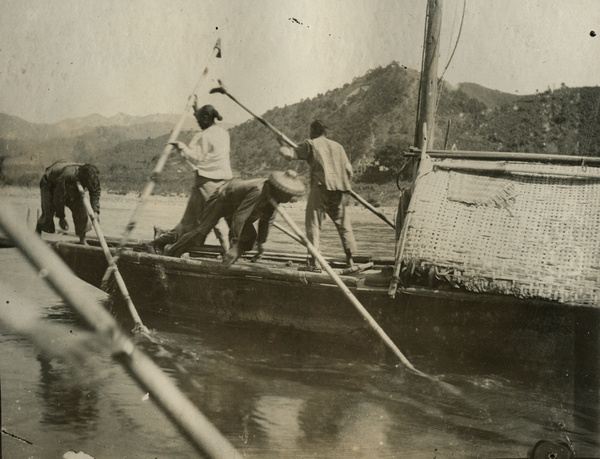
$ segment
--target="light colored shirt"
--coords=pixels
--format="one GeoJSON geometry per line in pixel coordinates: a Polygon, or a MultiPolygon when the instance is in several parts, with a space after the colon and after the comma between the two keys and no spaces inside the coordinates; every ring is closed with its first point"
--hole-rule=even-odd
{"type": "Polygon", "coordinates": [[[306,160],[311,168],[311,182],[316,185],[318,184],[325,185],[327,190],[336,191],[347,191],[351,189],[350,178],[352,174],[352,167],[342,146],[338,143],[323,136],[314,139],[301,142],[295,150],[297,158],[302,160],[306,160]]]}
{"type": "Polygon", "coordinates": [[[230,138],[228,132],[219,126],[213,124],[212,126],[196,134],[192,139],[188,147],[189,149],[188,155],[194,162],[197,168],[198,175],[212,179],[219,180],[230,180],[233,176],[230,164],[230,138]]]}

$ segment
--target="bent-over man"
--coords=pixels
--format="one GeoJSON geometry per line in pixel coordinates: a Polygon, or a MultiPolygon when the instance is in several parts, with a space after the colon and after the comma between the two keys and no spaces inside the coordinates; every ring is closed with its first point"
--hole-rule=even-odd
{"type": "Polygon", "coordinates": [[[42,213],[37,222],[36,231],[39,235],[43,231],[49,233],[55,233],[54,216],[58,217],[60,228],[66,231],[70,228],[65,217],[65,206],[71,210],[76,235],[80,238],[80,244],[86,244],[86,234],[91,228],[86,208],[77,186],[78,180],[89,193],[91,206],[97,216],[100,212],[100,200],[101,188],[99,178],[99,170],[93,164],[83,164],[59,160],[47,168],[41,179],[40,184],[42,213]]]}
{"type": "Polygon", "coordinates": [[[278,203],[288,202],[293,198],[304,194],[304,186],[294,171],[289,170],[284,173],[279,171],[273,173],[267,180],[263,179],[246,180],[234,179],[228,182],[217,190],[207,202],[205,212],[198,227],[194,230],[180,237],[174,245],[165,247],[165,255],[180,256],[193,247],[203,245],[208,234],[220,218],[224,218],[230,226],[230,239],[231,247],[224,257],[222,262],[226,266],[230,266],[245,252],[252,249],[257,242],[257,260],[262,255],[275,209],[271,202],[271,198],[278,203]],[[258,233],[253,225],[258,220],[258,233]]]}

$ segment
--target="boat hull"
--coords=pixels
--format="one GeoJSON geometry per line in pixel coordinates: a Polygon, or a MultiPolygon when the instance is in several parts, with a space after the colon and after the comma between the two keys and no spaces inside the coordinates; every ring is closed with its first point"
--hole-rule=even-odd
{"type": "MultiPolygon", "coordinates": [[[[570,374],[576,366],[596,368],[599,345],[600,314],[597,309],[586,308],[490,295],[458,293],[413,288],[402,291],[394,298],[389,297],[386,286],[369,286],[364,282],[365,276],[342,276],[344,282],[395,343],[411,359],[422,359],[440,371],[473,367],[477,372],[502,370],[505,375],[513,367],[520,372],[527,368],[535,372],[548,363],[557,373],[570,374]],[[588,350],[583,354],[576,352],[579,348],[588,350]]],[[[189,325],[210,320],[227,323],[262,324],[331,335],[340,340],[363,345],[385,355],[385,350],[380,339],[340,290],[325,274],[303,273],[296,270],[275,268],[242,260],[230,268],[223,268],[218,260],[190,260],[124,251],[119,261],[119,269],[137,310],[161,314],[172,320],[183,321],[189,325]]],[[[54,248],[79,277],[93,285],[100,286],[107,264],[100,248],[67,243],[55,243],[54,248]]],[[[127,319],[121,295],[115,294],[115,311],[127,319]]]]}

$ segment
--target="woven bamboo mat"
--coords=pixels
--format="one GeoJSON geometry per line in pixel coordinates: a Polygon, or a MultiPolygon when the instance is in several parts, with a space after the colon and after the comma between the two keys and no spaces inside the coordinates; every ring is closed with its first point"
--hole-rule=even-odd
{"type": "Polygon", "coordinates": [[[403,255],[404,277],[423,275],[469,291],[506,294],[524,298],[540,298],[568,304],[600,306],[600,179],[560,176],[578,173],[582,166],[528,165],[532,174],[525,172],[519,163],[518,174],[469,171],[436,168],[433,159],[433,169],[418,180],[414,193],[411,219],[407,229],[403,255]]]}

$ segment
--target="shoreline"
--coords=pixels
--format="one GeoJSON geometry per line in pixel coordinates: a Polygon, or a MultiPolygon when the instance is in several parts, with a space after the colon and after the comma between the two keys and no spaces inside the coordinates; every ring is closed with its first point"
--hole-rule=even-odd
{"type": "MultiPolygon", "coordinates": [[[[347,207],[358,246],[357,255],[386,257],[392,255],[395,245],[395,230],[360,204],[347,207]]],[[[134,232],[129,236],[130,240],[150,240],[154,238],[154,228],[166,229],[171,228],[179,222],[184,211],[188,200],[187,195],[166,196],[162,195],[152,195],[144,204],[137,217],[134,232]]],[[[120,238],[128,224],[139,201],[138,193],[118,194],[103,191],[100,200],[100,223],[105,236],[120,238]]],[[[40,194],[38,187],[5,186],[0,188],[0,200],[10,208],[15,218],[26,223],[27,227],[33,231],[41,211],[40,194]]],[[[324,253],[330,256],[343,256],[342,247],[339,241],[339,236],[332,221],[328,217],[324,220],[321,235],[321,242],[324,253]]],[[[287,251],[295,250],[306,251],[301,246],[279,231],[269,230],[269,247],[287,251]]],[[[306,206],[306,199],[292,203],[287,203],[282,205],[300,228],[304,230],[304,217],[306,206]]],[[[379,207],[378,211],[383,213],[390,221],[395,221],[397,207],[379,207]]],[[[207,244],[219,244],[212,232],[207,239],[207,244]]],[[[74,235],[71,217],[69,214],[67,220],[70,226],[69,235],[74,235]]],[[[42,239],[53,239],[54,235],[42,233],[42,239]]]]}
{"type": "MultiPolygon", "coordinates": [[[[38,187],[30,187],[10,185],[0,186],[0,198],[4,197],[13,198],[35,198],[40,196],[40,192],[38,187]]],[[[102,190],[101,195],[101,201],[118,203],[123,202],[134,202],[139,199],[141,193],[129,192],[125,194],[119,193],[114,193],[102,190]]],[[[187,202],[188,195],[184,194],[177,194],[173,193],[168,195],[153,194],[148,200],[158,204],[163,203],[174,203],[187,202]]],[[[372,213],[370,211],[357,202],[350,199],[348,208],[352,214],[372,213]]],[[[385,214],[390,220],[394,221],[397,209],[396,206],[374,206],[379,211],[385,214]]],[[[304,209],[306,205],[306,199],[280,205],[286,209],[297,210],[304,209]]],[[[374,214],[373,217],[379,219],[374,214]]]]}

